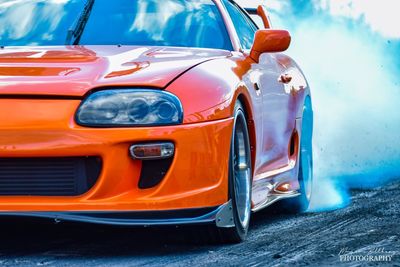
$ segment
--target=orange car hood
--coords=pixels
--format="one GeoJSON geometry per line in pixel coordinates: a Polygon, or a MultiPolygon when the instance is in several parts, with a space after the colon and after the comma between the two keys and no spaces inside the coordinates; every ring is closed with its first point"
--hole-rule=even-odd
{"type": "Polygon", "coordinates": [[[9,47],[0,49],[0,95],[41,95],[82,96],[93,88],[107,86],[120,86],[151,87],[164,88],[179,75],[194,66],[210,59],[229,56],[230,52],[223,50],[181,48],[169,47],[107,46],[63,46],[58,47],[9,47]]]}

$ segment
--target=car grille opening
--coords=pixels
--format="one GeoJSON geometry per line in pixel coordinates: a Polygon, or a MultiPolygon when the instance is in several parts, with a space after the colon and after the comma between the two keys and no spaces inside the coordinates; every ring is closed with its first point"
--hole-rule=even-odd
{"type": "Polygon", "coordinates": [[[169,169],[173,161],[173,160],[172,156],[171,158],[156,160],[146,160],[142,161],[142,168],[140,177],[139,182],[139,188],[142,189],[148,189],[156,186],[162,181],[169,169]]]}
{"type": "Polygon", "coordinates": [[[68,157],[64,158],[0,158],[0,196],[75,196],[82,195],[93,187],[97,180],[101,172],[102,162],[100,158],[96,157],[68,157]]]}

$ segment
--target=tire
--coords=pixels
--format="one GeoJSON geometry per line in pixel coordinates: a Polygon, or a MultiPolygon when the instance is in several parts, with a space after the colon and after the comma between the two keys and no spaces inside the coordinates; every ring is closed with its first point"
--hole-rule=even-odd
{"type": "Polygon", "coordinates": [[[299,163],[298,180],[300,187],[300,195],[297,197],[281,201],[278,206],[286,212],[293,213],[301,213],[306,211],[309,207],[312,194],[313,176],[313,167],[312,144],[313,122],[313,114],[311,100],[309,97],[307,97],[304,104],[303,113],[301,135],[299,154],[299,163]]]}
{"type": "Polygon", "coordinates": [[[230,199],[232,203],[232,207],[234,227],[226,228],[217,228],[215,225],[208,229],[209,242],[226,243],[238,243],[245,240],[248,232],[250,220],[251,212],[252,173],[251,162],[250,145],[247,121],[243,107],[238,101],[235,105],[234,118],[234,125],[232,135],[229,162],[228,193],[228,199],[230,199]]]}

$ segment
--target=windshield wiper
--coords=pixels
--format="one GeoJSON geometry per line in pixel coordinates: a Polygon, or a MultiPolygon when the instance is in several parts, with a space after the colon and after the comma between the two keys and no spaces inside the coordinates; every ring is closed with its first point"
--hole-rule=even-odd
{"type": "Polygon", "coordinates": [[[68,30],[67,38],[66,41],[66,45],[71,45],[71,41],[73,46],[74,45],[78,45],[82,36],[84,30],[91,13],[95,0],[88,0],[85,5],[84,9],[79,18],[74,29],[72,29],[68,30]]]}

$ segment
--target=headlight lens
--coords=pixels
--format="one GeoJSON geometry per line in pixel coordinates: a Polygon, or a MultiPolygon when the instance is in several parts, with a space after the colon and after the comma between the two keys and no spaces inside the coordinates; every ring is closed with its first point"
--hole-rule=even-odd
{"type": "Polygon", "coordinates": [[[79,125],[97,127],[114,127],[145,126],[168,125],[180,124],[183,120],[183,112],[181,104],[177,97],[167,92],[154,90],[128,89],[112,89],[95,92],[83,101],[76,114],[76,120],[79,125]]]}

